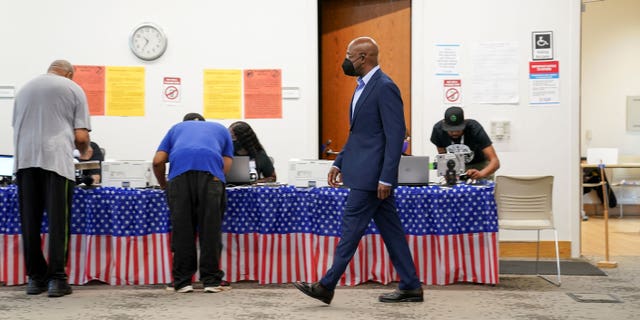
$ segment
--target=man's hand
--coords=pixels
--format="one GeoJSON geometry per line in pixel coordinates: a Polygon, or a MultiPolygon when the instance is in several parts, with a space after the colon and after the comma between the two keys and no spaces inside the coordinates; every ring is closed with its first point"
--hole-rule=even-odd
{"type": "Polygon", "coordinates": [[[342,185],[342,177],[341,173],[339,169],[335,167],[331,167],[331,168],[328,173],[327,181],[329,186],[334,187],[338,187],[342,185]]]}
{"type": "Polygon", "coordinates": [[[85,161],[86,161],[90,160],[93,155],[93,148],[89,145],[86,149],[85,154],[81,153],[79,159],[85,161]]]}
{"type": "Polygon", "coordinates": [[[382,200],[386,199],[387,197],[391,195],[392,189],[392,187],[390,186],[379,183],[378,185],[377,192],[377,197],[382,200]]]}
{"type": "Polygon", "coordinates": [[[476,169],[471,169],[467,170],[466,174],[468,177],[468,178],[476,180],[481,179],[485,177],[486,176],[482,174],[482,172],[476,169]]]}

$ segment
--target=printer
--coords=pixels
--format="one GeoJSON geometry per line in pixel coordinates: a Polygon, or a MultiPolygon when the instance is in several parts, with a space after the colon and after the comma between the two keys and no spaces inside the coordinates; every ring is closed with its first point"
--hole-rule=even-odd
{"type": "Polygon", "coordinates": [[[327,177],[329,171],[333,163],[333,160],[315,160],[289,159],[288,184],[298,187],[317,187],[328,186],[327,177]]]}
{"type": "Polygon", "coordinates": [[[102,186],[133,188],[142,188],[155,187],[159,185],[154,175],[151,161],[137,160],[127,160],[125,161],[115,160],[102,161],[102,186]]]}

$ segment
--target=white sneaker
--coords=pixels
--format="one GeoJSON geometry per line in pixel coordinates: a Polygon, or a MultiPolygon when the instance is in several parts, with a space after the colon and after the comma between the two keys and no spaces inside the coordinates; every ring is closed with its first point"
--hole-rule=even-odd
{"type": "Polygon", "coordinates": [[[204,290],[205,293],[219,293],[219,292],[231,290],[231,286],[223,286],[219,285],[217,286],[213,286],[205,287],[204,290]]]}
{"type": "Polygon", "coordinates": [[[176,290],[174,290],[178,293],[189,293],[194,291],[193,287],[192,285],[188,285],[176,290]]]}

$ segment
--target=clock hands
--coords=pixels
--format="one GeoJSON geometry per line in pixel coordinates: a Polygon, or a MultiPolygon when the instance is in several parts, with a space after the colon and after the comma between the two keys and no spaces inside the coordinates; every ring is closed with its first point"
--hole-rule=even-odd
{"type": "Polygon", "coordinates": [[[142,38],[145,40],[145,43],[142,47],[143,50],[149,42],[149,40],[145,37],[142,38]]]}

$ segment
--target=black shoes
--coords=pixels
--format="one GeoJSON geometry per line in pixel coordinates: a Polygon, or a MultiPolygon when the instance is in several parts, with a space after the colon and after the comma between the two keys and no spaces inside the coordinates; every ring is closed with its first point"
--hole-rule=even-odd
{"type": "Polygon", "coordinates": [[[390,293],[383,294],[379,296],[379,301],[387,303],[404,302],[424,302],[423,294],[423,290],[420,286],[419,288],[411,290],[403,290],[397,289],[390,293]]]}
{"type": "Polygon", "coordinates": [[[29,295],[37,295],[43,292],[47,291],[47,283],[43,281],[37,281],[29,277],[26,292],[29,295]]]}
{"type": "Polygon", "coordinates": [[[322,285],[318,282],[313,283],[299,282],[295,282],[294,286],[307,295],[311,297],[319,300],[327,304],[330,304],[332,299],[334,295],[334,291],[327,289],[322,285]]]}
{"type": "Polygon", "coordinates": [[[53,279],[49,280],[48,284],[44,281],[39,281],[29,278],[26,290],[27,295],[37,295],[46,291],[48,291],[48,297],[61,297],[72,293],[72,290],[66,279],[53,279]]]}
{"type": "Polygon", "coordinates": [[[61,297],[72,293],[72,289],[68,283],[65,279],[52,279],[49,281],[48,288],[48,296],[51,297],[61,297]]]}
{"type": "MultiPolygon", "coordinates": [[[[387,303],[404,302],[424,302],[422,287],[411,290],[403,290],[397,289],[390,293],[383,294],[379,297],[379,301],[387,303]]],[[[319,300],[327,304],[331,303],[335,291],[326,288],[318,282],[313,283],[299,282],[295,282],[294,286],[307,295],[311,297],[319,300]]]]}

